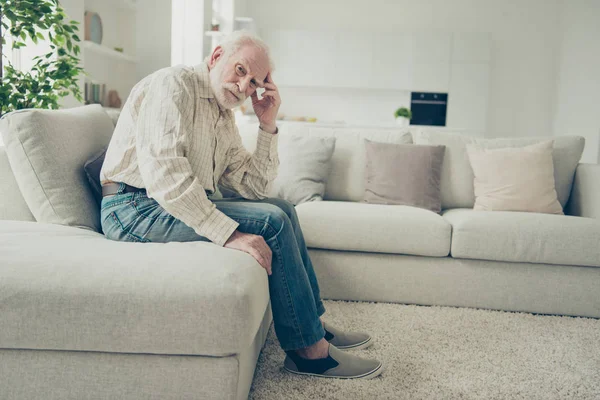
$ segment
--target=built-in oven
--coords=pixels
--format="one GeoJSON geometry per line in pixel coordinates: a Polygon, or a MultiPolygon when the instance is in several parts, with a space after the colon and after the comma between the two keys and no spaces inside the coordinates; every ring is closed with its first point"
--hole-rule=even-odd
{"type": "Polygon", "coordinates": [[[446,121],[448,97],[447,93],[414,92],[413,92],[411,94],[411,109],[412,117],[410,121],[410,125],[446,126],[446,121]]]}

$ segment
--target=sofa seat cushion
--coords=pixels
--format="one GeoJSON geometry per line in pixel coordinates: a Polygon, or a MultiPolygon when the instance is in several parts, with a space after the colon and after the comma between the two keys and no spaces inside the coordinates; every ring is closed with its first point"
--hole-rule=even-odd
{"type": "Polygon", "coordinates": [[[452,239],[451,256],[457,258],[476,259],[498,261],[540,263],[600,267],[600,220],[562,215],[500,211],[477,211],[470,209],[452,209],[444,212],[443,216],[452,226],[452,239]]]}
{"type": "Polygon", "coordinates": [[[89,230],[59,225],[18,221],[0,221],[0,348],[96,351],[108,352],[219,356],[238,354],[252,342],[269,305],[268,279],[264,269],[247,253],[217,246],[209,242],[135,243],[110,241],[100,234],[89,230]]]}
{"type": "Polygon", "coordinates": [[[365,203],[330,201],[316,201],[298,205],[296,209],[304,235],[307,247],[333,250],[404,254],[439,257],[448,256],[450,247],[451,227],[441,216],[431,211],[410,206],[369,204],[365,203]]]}

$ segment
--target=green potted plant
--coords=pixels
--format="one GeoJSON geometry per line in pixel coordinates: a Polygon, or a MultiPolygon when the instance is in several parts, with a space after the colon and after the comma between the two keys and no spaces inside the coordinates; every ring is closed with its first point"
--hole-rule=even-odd
{"type": "Polygon", "coordinates": [[[78,80],[79,73],[83,73],[83,68],[79,67],[79,60],[78,56],[80,52],[77,21],[67,21],[67,17],[58,0],[1,0],[0,5],[0,64],[0,116],[11,111],[27,108],[59,109],[59,99],[72,93],[78,101],[83,102],[78,80]],[[33,58],[34,65],[30,71],[20,71],[9,62],[5,52],[25,47],[28,37],[34,43],[46,40],[51,50],[47,53],[33,58]],[[3,48],[7,43],[7,34],[13,40],[10,49],[3,48]]]}
{"type": "Polygon", "coordinates": [[[402,107],[396,110],[394,114],[397,124],[401,126],[408,126],[409,122],[412,117],[412,113],[411,112],[408,108],[402,107]]]}

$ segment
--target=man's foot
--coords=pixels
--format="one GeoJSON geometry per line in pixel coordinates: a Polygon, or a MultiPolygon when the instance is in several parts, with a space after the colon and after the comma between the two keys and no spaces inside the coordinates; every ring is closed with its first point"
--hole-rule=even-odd
{"type": "Polygon", "coordinates": [[[344,350],[354,350],[367,348],[372,345],[374,341],[369,334],[360,332],[344,332],[334,327],[323,321],[322,322],[325,332],[325,339],[339,349],[344,350]]]}
{"type": "Polygon", "coordinates": [[[351,379],[369,379],[378,376],[383,370],[383,364],[375,359],[367,359],[358,357],[340,350],[330,344],[327,358],[313,359],[307,359],[300,356],[294,351],[286,351],[287,355],[284,362],[284,369],[289,372],[297,374],[328,378],[351,379]]]}

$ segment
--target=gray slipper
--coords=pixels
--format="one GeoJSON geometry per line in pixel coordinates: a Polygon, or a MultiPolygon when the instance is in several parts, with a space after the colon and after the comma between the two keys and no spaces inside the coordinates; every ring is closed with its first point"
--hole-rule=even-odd
{"type": "Polygon", "coordinates": [[[329,343],[329,353],[327,358],[313,360],[302,358],[294,351],[286,351],[287,355],[284,362],[284,369],[292,373],[327,378],[352,379],[369,379],[378,376],[383,370],[383,364],[375,359],[366,359],[344,352],[329,343]]]}
{"type": "Polygon", "coordinates": [[[344,332],[328,324],[327,322],[323,321],[323,325],[325,329],[325,339],[339,349],[344,350],[355,350],[367,348],[375,342],[369,334],[360,332],[344,332]]]}

